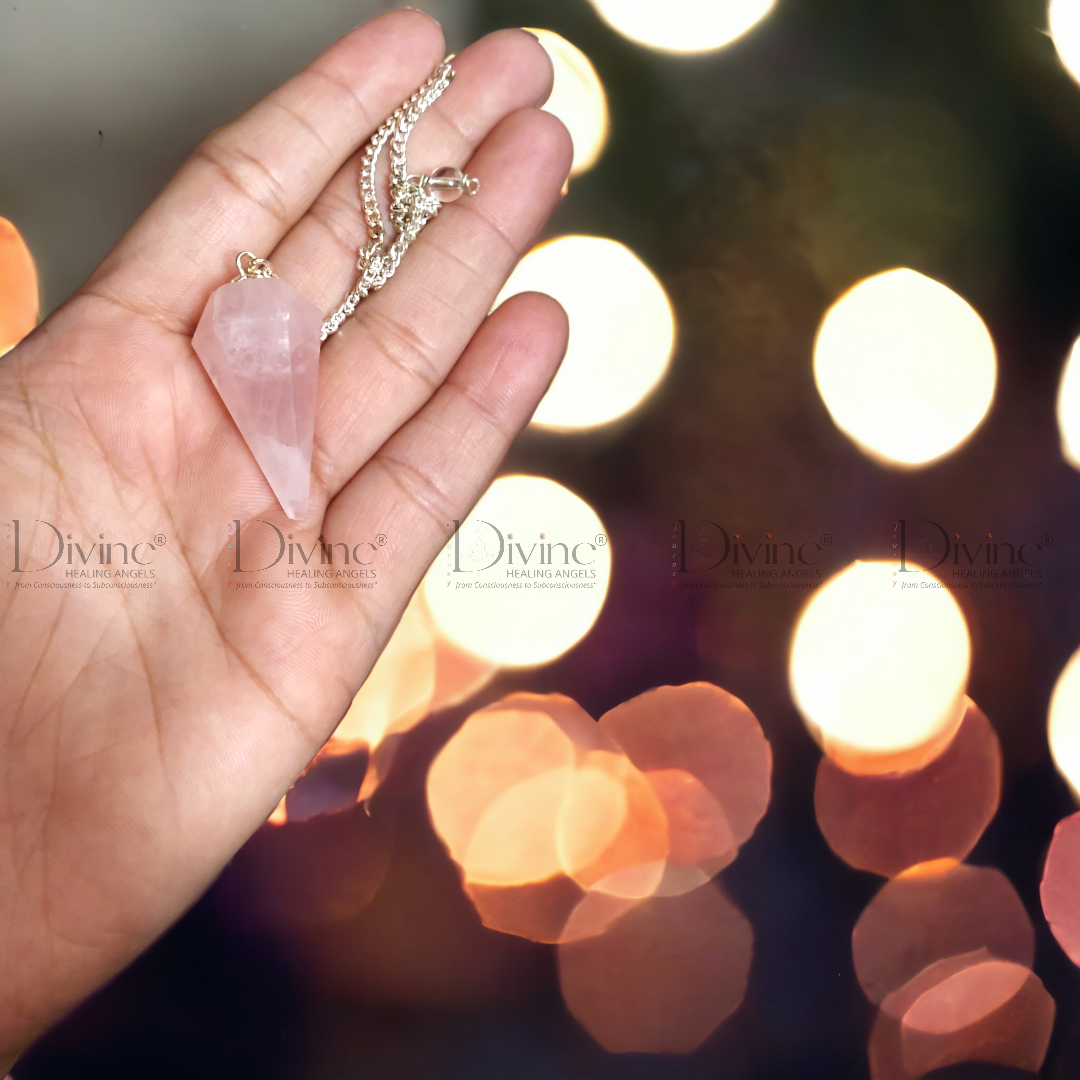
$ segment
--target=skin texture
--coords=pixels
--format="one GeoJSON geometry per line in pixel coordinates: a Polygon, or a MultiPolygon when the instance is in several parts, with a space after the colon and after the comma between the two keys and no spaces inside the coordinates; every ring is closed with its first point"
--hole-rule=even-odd
{"type": "Polygon", "coordinates": [[[571,161],[570,138],[556,119],[538,110],[551,88],[550,62],[533,36],[514,30],[489,35],[455,59],[457,78],[409,139],[410,172],[454,164],[483,179],[481,195],[450,205],[423,231],[387,288],[368,299],[322,350],[310,521],[288,523],[189,343],[209,292],[235,275],[234,255],[250,248],[328,313],[353,283],[356,250],[366,237],[357,196],[359,152],[375,127],[431,73],[446,51],[439,25],[420,12],[397,11],[370,21],[335,43],[308,68],[242,117],[209,137],[77,294],[0,362],[0,503],[7,519],[46,520],[78,537],[136,542],[167,535],[154,555],[155,585],[143,590],[4,589],[0,621],[0,1064],[8,1064],[50,1022],[121,968],[180,916],[272,809],[340,720],[445,537],[446,522],[465,517],[544,392],[566,348],[566,318],[554,300],[534,294],[516,297],[484,320],[501,285],[557,201],[571,161]],[[227,522],[262,518],[310,546],[320,535],[354,544],[385,534],[377,587],[363,590],[237,590],[226,586],[227,522]]]}

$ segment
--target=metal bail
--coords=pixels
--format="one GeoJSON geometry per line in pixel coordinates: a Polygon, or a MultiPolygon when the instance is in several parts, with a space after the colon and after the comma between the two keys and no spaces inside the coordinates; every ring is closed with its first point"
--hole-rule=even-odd
{"type": "Polygon", "coordinates": [[[239,275],[234,281],[239,281],[247,279],[277,277],[268,260],[255,256],[251,251],[242,251],[236,258],[236,264],[239,275]],[[249,260],[247,267],[245,268],[242,261],[246,256],[249,260]]]}

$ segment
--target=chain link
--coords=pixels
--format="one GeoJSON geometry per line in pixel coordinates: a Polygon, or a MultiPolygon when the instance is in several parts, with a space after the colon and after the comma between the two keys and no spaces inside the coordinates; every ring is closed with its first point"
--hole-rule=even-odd
{"type": "Polygon", "coordinates": [[[357,268],[360,272],[355,287],[321,327],[321,341],[336,332],[365,296],[382,287],[397,269],[406,250],[426,223],[438,212],[441,204],[429,189],[426,177],[414,178],[407,174],[406,147],[409,136],[419,117],[440,97],[454,77],[450,56],[439,66],[429,80],[395,111],[374,134],[361,161],[360,180],[360,195],[368,233],[368,244],[359,250],[357,268]],[[375,187],[375,179],[379,156],[386,143],[390,142],[390,217],[397,236],[387,248],[384,226],[375,187]]]}

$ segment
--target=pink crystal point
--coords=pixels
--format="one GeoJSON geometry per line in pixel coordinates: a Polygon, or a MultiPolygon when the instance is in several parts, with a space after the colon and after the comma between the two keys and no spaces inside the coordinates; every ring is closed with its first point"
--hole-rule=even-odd
{"type": "Polygon", "coordinates": [[[300,520],[306,515],[309,491],[322,315],[312,302],[280,277],[265,277],[231,282],[212,292],[192,339],[194,348],[289,519],[300,520]]]}

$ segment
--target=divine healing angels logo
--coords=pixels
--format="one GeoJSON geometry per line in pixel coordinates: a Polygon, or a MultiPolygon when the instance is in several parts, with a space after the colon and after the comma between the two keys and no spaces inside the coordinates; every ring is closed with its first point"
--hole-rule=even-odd
{"type": "Polygon", "coordinates": [[[929,519],[898,519],[892,525],[891,548],[894,561],[894,582],[904,583],[901,574],[918,575],[925,571],[935,574],[949,588],[1023,587],[1038,588],[1043,578],[1042,562],[1054,541],[1052,533],[1044,532],[1035,540],[1003,539],[990,529],[971,535],[963,535],[929,519]]]}
{"type": "Polygon", "coordinates": [[[440,633],[465,651],[508,667],[541,664],[566,651],[589,631],[603,607],[611,577],[613,545],[597,513],[580,497],[549,478],[512,474],[496,479],[464,522],[447,520],[443,550],[428,570],[422,587],[424,600],[440,633]]]}
{"type": "Polygon", "coordinates": [[[834,542],[830,533],[822,533],[815,539],[776,537],[770,529],[756,533],[730,530],[710,519],[699,519],[688,528],[687,519],[677,519],[671,537],[672,587],[680,585],[685,588],[815,588],[822,578],[822,568],[826,551],[834,542]],[[721,572],[722,581],[700,581],[686,578],[680,579],[680,575],[705,574],[717,570],[721,572]]]}
{"type": "Polygon", "coordinates": [[[158,533],[152,540],[122,541],[107,537],[103,530],[90,539],[77,536],[72,532],[65,533],[53,523],[39,519],[24,521],[14,517],[6,527],[6,586],[14,584],[16,588],[150,588],[155,582],[154,553],[166,543],[166,536],[158,533]],[[13,578],[13,575],[42,574],[55,568],[62,574],[60,580],[13,578]]]}
{"type": "Polygon", "coordinates": [[[242,542],[240,519],[234,519],[228,523],[225,548],[227,576],[226,586],[238,588],[373,588],[377,582],[376,556],[388,541],[385,533],[379,533],[373,541],[348,542],[330,539],[324,533],[306,543],[292,531],[287,534],[271,522],[259,519],[249,522],[242,542]],[[283,580],[268,581],[245,577],[280,568],[281,572],[274,576],[283,580]],[[264,526],[272,532],[251,533],[255,526],[264,526]]]}
{"type": "MultiPolygon", "coordinates": [[[[607,545],[607,536],[599,532],[584,540],[549,540],[547,533],[543,531],[527,540],[486,520],[471,519],[465,527],[466,536],[463,542],[461,522],[455,520],[447,544],[448,578],[453,574],[480,574],[499,567],[501,578],[520,581],[543,579],[596,579],[596,552],[607,545]]],[[[470,587],[470,582],[462,581],[457,587],[470,587]]]]}

